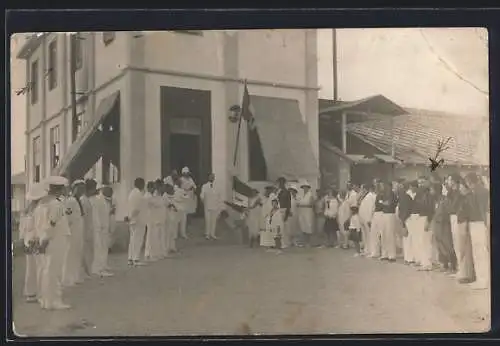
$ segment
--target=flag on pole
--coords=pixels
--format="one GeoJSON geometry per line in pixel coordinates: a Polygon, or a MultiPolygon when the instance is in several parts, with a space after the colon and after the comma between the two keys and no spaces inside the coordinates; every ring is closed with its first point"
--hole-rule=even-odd
{"type": "Polygon", "coordinates": [[[255,130],[255,121],[253,109],[251,103],[246,80],[245,81],[244,88],[244,92],[243,96],[242,105],[241,115],[243,119],[247,121],[248,126],[250,130],[255,130]]]}
{"type": "Polygon", "coordinates": [[[232,190],[233,188],[233,203],[239,205],[246,207],[248,206],[249,199],[254,195],[254,193],[253,188],[248,185],[235,176],[233,178],[232,190]]]}

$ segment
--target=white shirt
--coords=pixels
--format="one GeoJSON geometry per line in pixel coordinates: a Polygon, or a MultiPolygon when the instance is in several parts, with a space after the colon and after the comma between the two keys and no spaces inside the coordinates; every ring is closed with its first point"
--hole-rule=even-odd
{"type": "Polygon", "coordinates": [[[134,224],[138,222],[144,222],[146,215],[144,215],[145,211],[144,205],[145,203],[144,193],[135,187],[130,193],[128,197],[128,216],[131,224],[134,224]]]}
{"type": "Polygon", "coordinates": [[[363,199],[360,204],[359,211],[359,216],[361,220],[361,221],[366,223],[371,222],[374,212],[375,209],[376,195],[374,192],[368,192],[368,193],[363,199]]]}
{"type": "Polygon", "coordinates": [[[339,204],[338,199],[334,197],[326,196],[324,200],[325,200],[325,208],[324,213],[325,217],[332,219],[337,217],[339,208],[339,204]]]}
{"type": "Polygon", "coordinates": [[[104,196],[98,195],[90,197],[89,200],[92,206],[93,225],[94,229],[94,233],[105,233],[109,232],[110,220],[110,209],[109,204],[105,201],[104,196]]]}
{"type": "Polygon", "coordinates": [[[41,240],[53,239],[60,236],[70,236],[70,231],[66,215],[63,201],[51,196],[50,196],[40,202],[40,203],[34,212],[34,224],[36,237],[41,240]]]}
{"type": "Polygon", "coordinates": [[[174,188],[174,194],[173,198],[175,202],[174,204],[179,212],[185,212],[187,207],[187,203],[189,199],[189,197],[185,190],[175,185],[174,188]]]}
{"type": "Polygon", "coordinates": [[[204,204],[205,209],[210,210],[216,210],[220,209],[221,205],[221,199],[222,201],[221,195],[217,188],[216,183],[208,182],[202,186],[200,197],[201,200],[204,204]]]}

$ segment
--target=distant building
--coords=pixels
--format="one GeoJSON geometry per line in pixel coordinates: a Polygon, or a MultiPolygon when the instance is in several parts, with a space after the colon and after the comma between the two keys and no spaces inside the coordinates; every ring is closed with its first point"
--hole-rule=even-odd
{"type": "Polygon", "coordinates": [[[242,105],[243,79],[247,79],[258,135],[248,136],[247,126],[242,126],[236,172],[245,181],[273,180],[282,174],[291,178],[307,178],[315,185],[319,179],[318,106],[316,30],[287,30],[128,32],[79,33],[76,37],[75,49],[77,113],[73,120],[71,104],[70,51],[70,34],[44,34],[30,37],[17,56],[26,60],[27,84],[31,86],[27,103],[27,178],[29,183],[40,180],[52,173],[65,173],[71,178],[91,177],[114,186],[118,203],[117,218],[124,217],[126,198],[137,176],[149,180],[167,176],[173,170],[189,166],[197,182],[201,184],[212,170],[223,185],[227,196],[230,192],[237,123],[230,110],[233,105],[242,105]]]}
{"type": "Polygon", "coordinates": [[[438,140],[445,140],[451,138],[448,144],[449,148],[441,153],[438,158],[444,160],[435,172],[443,176],[452,172],[485,171],[489,168],[488,142],[488,119],[458,116],[435,111],[402,108],[381,95],[353,102],[333,102],[320,99],[320,164],[324,185],[335,184],[343,188],[348,180],[359,183],[371,182],[374,177],[389,179],[399,178],[414,179],[422,175],[431,175],[429,158],[435,158],[438,140]],[[342,134],[342,113],[344,113],[344,138],[342,134]]]}

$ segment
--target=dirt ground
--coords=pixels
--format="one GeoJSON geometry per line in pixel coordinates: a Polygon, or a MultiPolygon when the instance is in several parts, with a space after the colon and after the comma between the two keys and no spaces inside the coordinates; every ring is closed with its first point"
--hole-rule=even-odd
{"type": "Polygon", "coordinates": [[[110,254],[110,263],[116,274],[110,278],[91,280],[77,287],[65,291],[65,300],[74,307],[67,311],[43,311],[35,304],[24,303],[21,295],[24,271],[24,257],[15,257],[13,277],[13,315],[16,334],[31,336],[158,336],[175,335],[300,334],[401,333],[438,332],[480,332],[490,329],[489,296],[487,292],[473,291],[441,273],[420,272],[399,263],[391,264],[365,258],[354,258],[352,251],[326,248],[293,249],[280,255],[216,240],[207,244],[199,240],[181,246],[183,252],[176,258],[163,260],[144,267],[127,268],[125,254],[110,254]]]}

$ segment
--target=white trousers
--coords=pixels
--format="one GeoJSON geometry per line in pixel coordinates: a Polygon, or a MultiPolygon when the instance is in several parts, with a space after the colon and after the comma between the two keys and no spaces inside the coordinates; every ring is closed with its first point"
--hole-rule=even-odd
{"type": "Polygon", "coordinates": [[[187,212],[185,211],[178,211],[177,214],[178,214],[179,222],[178,232],[179,232],[176,237],[180,236],[183,237],[187,237],[187,212]]]}
{"type": "Polygon", "coordinates": [[[393,213],[382,213],[383,226],[381,232],[381,258],[396,259],[397,246],[396,235],[398,224],[397,216],[393,213]]]}
{"type": "Polygon", "coordinates": [[[63,285],[68,286],[72,286],[77,283],[81,282],[82,274],[83,248],[84,244],[83,243],[84,240],[83,235],[83,227],[73,227],[71,230],[71,234],[69,240],[69,244],[65,258],[63,269],[63,275],[62,279],[63,285]]]}
{"type": "Polygon", "coordinates": [[[283,208],[279,210],[281,211],[283,222],[283,227],[281,241],[282,248],[286,248],[290,246],[292,241],[292,236],[290,226],[290,220],[289,218],[286,222],[285,219],[286,210],[287,209],[283,208]]]}
{"type": "Polygon", "coordinates": [[[407,262],[417,262],[417,246],[418,228],[420,224],[419,219],[420,216],[416,214],[412,214],[406,221],[406,227],[408,231],[408,235],[403,238],[403,248],[404,260],[407,262]]]}
{"type": "Polygon", "coordinates": [[[141,223],[130,224],[130,236],[128,254],[128,260],[139,261],[144,240],[144,236],[146,231],[145,229],[145,225],[141,223]]]}
{"type": "Polygon", "coordinates": [[[166,220],[159,225],[159,245],[160,257],[164,257],[168,255],[168,249],[167,230],[167,225],[166,220]]]}
{"type": "Polygon", "coordinates": [[[366,254],[370,254],[371,245],[370,243],[371,239],[370,228],[368,224],[368,222],[362,222],[361,228],[362,234],[363,252],[366,254]]]}
{"type": "Polygon", "coordinates": [[[456,266],[457,272],[460,272],[460,262],[459,255],[460,249],[458,223],[457,216],[455,215],[450,215],[451,231],[452,235],[453,247],[457,258],[457,262],[456,266]]]}
{"type": "Polygon", "coordinates": [[[24,292],[24,296],[29,297],[38,296],[40,287],[39,284],[40,274],[38,270],[37,263],[37,255],[28,254],[25,256],[26,262],[25,271],[24,292]]]}
{"type": "Polygon", "coordinates": [[[147,225],[146,235],[145,252],[145,258],[156,259],[160,257],[162,249],[161,241],[162,223],[156,223],[152,222],[147,225]]]}
{"type": "Polygon", "coordinates": [[[370,254],[374,257],[379,257],[381,254],[381,235],[384,225],[384,220],[382,212],[375,212],[372,218],[372,222],[370,232],[371,237],[370,238],[370,246],[371,244],[370,254]]]}
{"type": "Polygon", "coordinates": [[[42,307],[50,308],[58,304],[62,304],[62,272],[65,253],[67,245],[67,240],[65,236],[56,236],[55,238],[51,239],[46,249],[45,254],[41,255],[43,258],[40,262],[43,266],[41,270],[41,290],[40,299],[42,307]]]}
{"type": "Polygon", "coordinates": [[[167,251],[175,251],[177,250],[176,245],[176,240],[178,232],[180,222],[179,217],[177,212],[175,212],[169,211],[169,212],[166,224],[166,245],[167,251]]]}
{"type": "Polygon", "coordinates": [[[215,237],[216,235],[216,227],[218,215],[218,210],[212,210],[206,209],[204,210],[205,222],[205,236],[210,237],[215,237]]]}
{"type": "Polygon", "coordinates": [[[94,232],[94,256],[92,266],[92,274],[98,274],[107,269],[108,263],[108,255],[109,251],[108,246],[108,237],[109,235],[107,231],[94,232]]]}
{"type": "Polygon", "coordinates": [[[472,251],[477,285],[488,290],[490,283],[490,253],[489,234],[490,230],[486,226],[484,222],[471,222],[469,223],[472,246],[472,251]]]}

